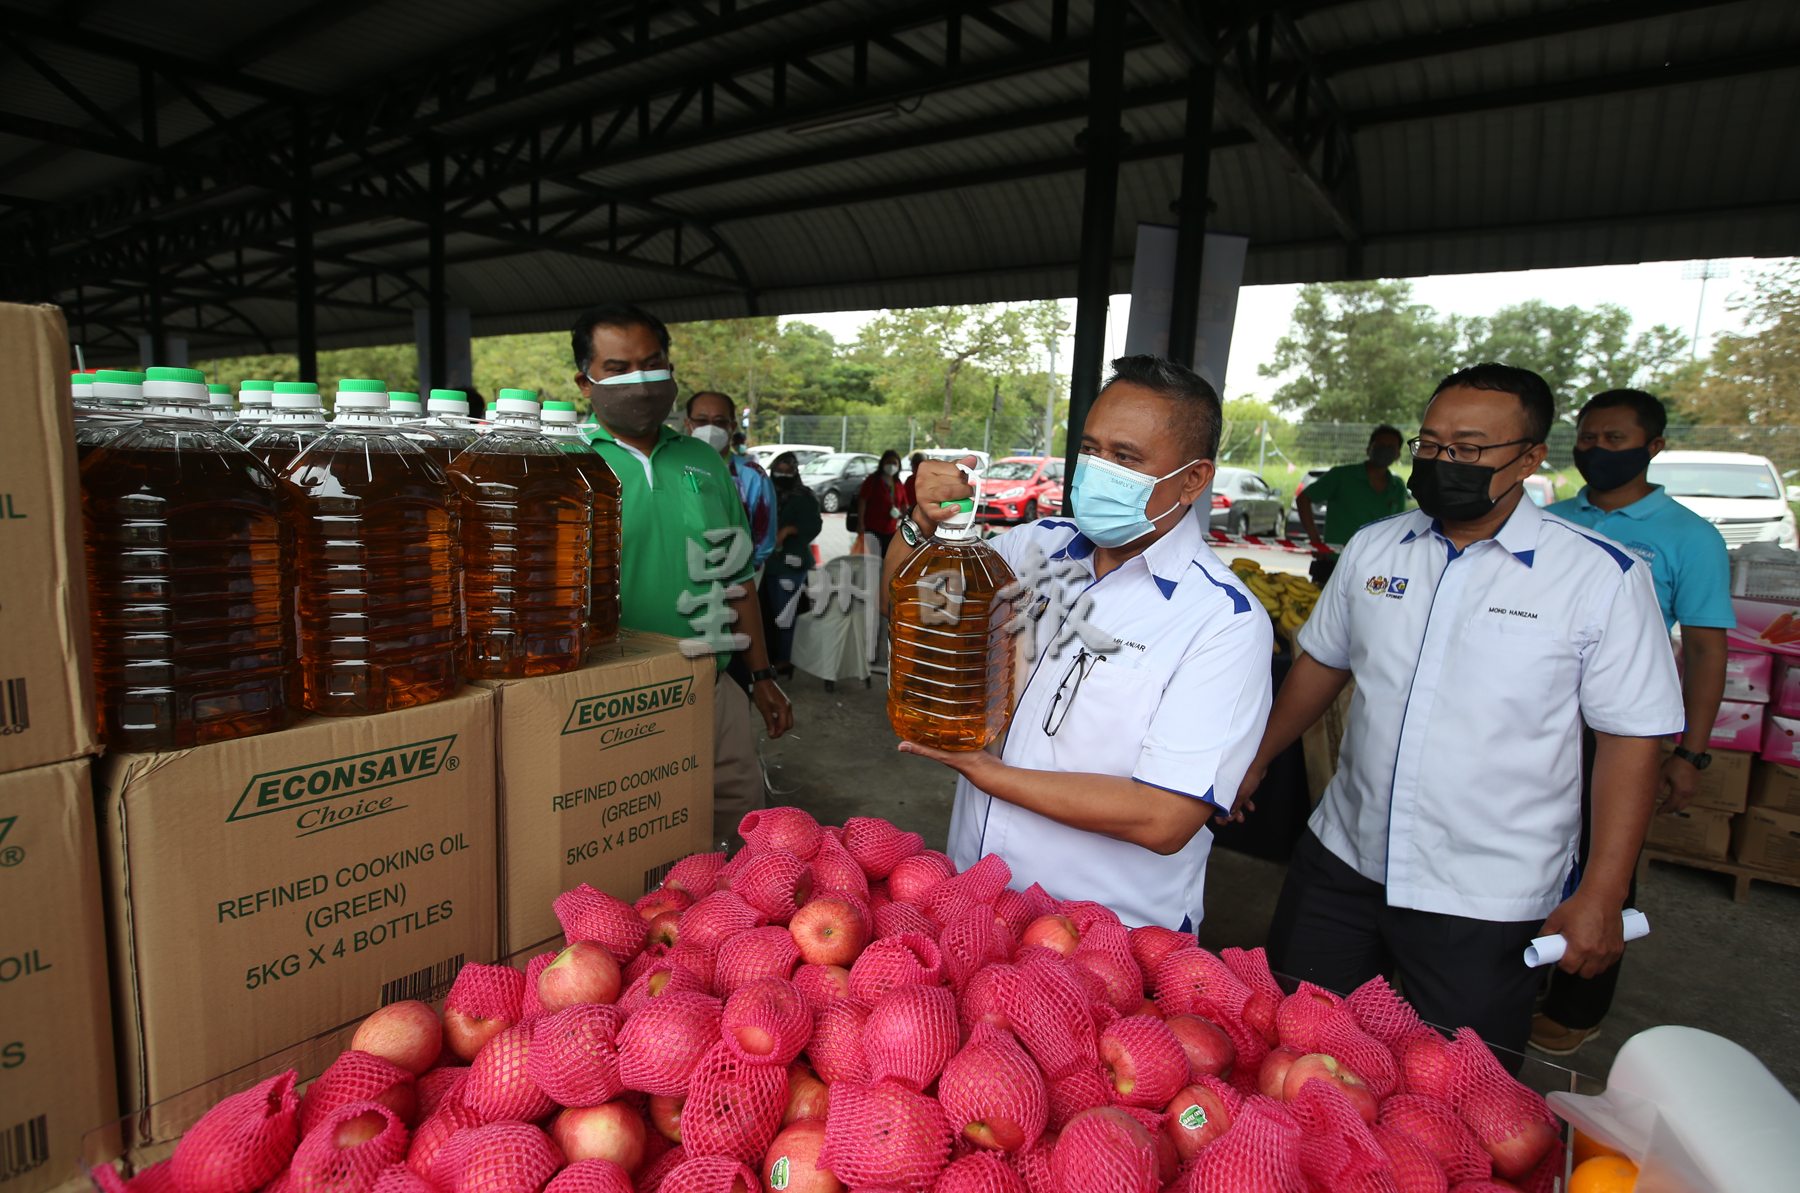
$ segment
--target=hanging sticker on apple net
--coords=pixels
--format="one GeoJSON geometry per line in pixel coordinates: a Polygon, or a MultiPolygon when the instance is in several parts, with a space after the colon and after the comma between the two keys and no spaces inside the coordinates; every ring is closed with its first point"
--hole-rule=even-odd
{"type": "Polygon", "coordinates": [[[788,1189],[790,1181],[790,1163],[788,1157],[782,1156],[775,1161],[771,1168],[769,1179],[771,1189],[778,1191],[788,1189]]]}
{"type": "Polygon", "coordinates": [[[1205,1110],[1197,1104],[1185,1108],[1177,1118],[1181,1126],[1190,1130],[1198,1129],[1207,1123],[1207,1116],[1205,1110]]]}

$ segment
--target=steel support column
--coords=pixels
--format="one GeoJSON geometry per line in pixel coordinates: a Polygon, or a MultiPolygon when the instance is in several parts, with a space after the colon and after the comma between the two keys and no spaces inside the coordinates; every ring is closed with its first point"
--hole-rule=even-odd
{"type": "Polygon", "coordinates": [[[1181,190],[1178,202],[1178,231],[1167,353],[1168,360],[1191,368],[1194,364],[1200,288],[1209,200],[1208,193],[1216,69],[1210,64],[1196,64],[1190,69],[1183,146],[1181,190]]]}
{"type": "Polygon", "coordinates": [[[296,115],[299,127],[294,148],[294,170],[292,200],[292,224],[294,235],[294,262],[296,329],[296,350],[300,380],[314,382],[318,381],[315,291],[316,285],[313,238],[313,219],[311,185],[311,151],[307,121],[304,112],[296,115]]]}
{"type": "Polygon", "coordinates": [[[448,350],[446,260],[444,207],[445,165],[442,147],[434,145],[429,166],[429,203],[427,283],[428,321],[427,366],[430,380],[421,379],[421,384],[439,388],[448,387],[447,362],[448,350]]]}
{"type": "Polygon", "coordinates": [[[1099,391],[1109,294],[1120,157],[1123,137],[1121,127],[1125,16],[1128,5],[1104,2],[1096,7],[1092,49],[1089,61],[1089,123],[1085,133],[1085,184],[1077,286],[1077,300],[1066,447],[1066,474],[1071,480],[1065,498],[1065,511],[1074,513],[1073,480],[1085,419],[1099,391]]]}
{"type": "Polygon", "coordinates": [[[149,365],[164,365],[168,362],[167,336],[163,310],[163,283],[158,233],[155,224],[147,224],[144,229],[145,241],[145,259],[147,287],[147,325],[149,344],[149,360],[143,363],[149,365]]]}

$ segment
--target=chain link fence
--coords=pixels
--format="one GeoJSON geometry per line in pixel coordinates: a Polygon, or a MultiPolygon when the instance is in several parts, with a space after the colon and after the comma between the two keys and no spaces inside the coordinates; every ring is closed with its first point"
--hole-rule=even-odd
{"type": "MultiPolygon", "coordinates": [[[[858,452],[879,455],[890,448],[905,456],[916,449],[978,449],[997,459],[1013,455],[1043,455],[1043,413],[1027,414],[1010,412],[979,418],[957,417],[947,421],[898,415],[782,415],[758,411],[749,429],[752,443],[813,444],[844,452],[858,452]]],[[[1054,449],[1058,454],[1064,449],[1059,433],[1054,449]]]]}

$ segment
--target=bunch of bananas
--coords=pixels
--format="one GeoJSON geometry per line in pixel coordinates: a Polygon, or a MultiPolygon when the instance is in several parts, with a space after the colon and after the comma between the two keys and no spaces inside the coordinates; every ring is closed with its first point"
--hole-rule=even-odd
{"type": "Polygon", "coordinates": [[[1264,606],[1281,634],[1291,642],[1300,627],[1305,623],[1319,594],[1318,587],[1300,576],[1284,573],[1265,572],[1257,562],[1246,557],[1235,557],[1228,565],[1264,606]]]}

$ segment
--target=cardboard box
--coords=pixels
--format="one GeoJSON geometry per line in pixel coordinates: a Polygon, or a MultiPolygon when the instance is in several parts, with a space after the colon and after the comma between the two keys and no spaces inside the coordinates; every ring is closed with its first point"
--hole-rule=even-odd
{"type": "Polygon", "coordinates": [[[7,644],[7,662],[0,670],[0,772],[38,766],[92,753],[97,748],[80,493],[70,408],[68,348],[62,314],[56,307],[0,304],[0,390],[7,414],[7,434],[0,438],[0,555],[7,561],[0,573],[0,632],[7,644]]]}
{"type": "Polygon", "coordinates": [[[1800,717],[1800,662],[1783,657],[1775,659],[1772,678],[1771,712],[1781,715],[1800,717]]]}
{"type": "MultiPolygon", "coordinates": [[[[1742,812],[1748,805],[1748,793],[1755,756],[1747,751],[1708,749],[1711,761],[1707,768],[1699,772],[1699,784],[1694,798],[1689,806],[1733,813],[1742,812]]],[[[1664,739],[1663,754],[1670,754],[1676,742],[1664,739]]]]}
{"type": "Polygon", "coordinates": [[[1732,813],[1710,809],[1690,807],[1678,812],[1657,814],[1652,817],[1646,844],[1652,847],[1717,860],[1724,860],[1727,856],[1731,838],[1732,813]]]}
{"type": "Polygon", "coordinates": [[[498,702],[502,872],[501,905],[503,953],[513,953],[561,935],[551,904],[556,895],[584,883],[632,902],[659,883],[675,860],[711,847],[714,659],[683,657],[673,637],[623,630],[599,661],[567,674],[493,683],[498,702]]]}
{"type": "Polygon", "coordinates": [[[1800,879],[1800,816],[1765,808],[1752,808],[1734,821],[1732,839],[1734,857],[1741,864],[1770,870],[1800,879]]]}
{"type": "Polygon", "coordinates": [[[1800,764],[1800,719],[1772,715],[1767,718],[1760,750],[1760,756],[1769,761],[1788,764],[1800,764]]]}
{"type": "Polygon", "coordinates": [[[0,775],[0,906],[5,908],[0,950],[0,1185],[9,1193],[41,1193],[79,1176],[82,1135],[118,1116],[100,876],[88,760],[83,759],[0,775]]]}
{"type": "Polygon", "coordinates": [[[1755,752],[1762,744],[1765,705],[1748,702],[1726,700],[1721,702],[1709,740],[1710,748],[1739,750],[1755,752]]]}
{"type": "Polygon", "coordinates": [[[1748,806],[1764,808],[1800,816],[1800,769],[1759,759],[1754,765],[1748,792],[1748,806]]]}
{"type": "Polygon", "coordinates": [[[440,997],[462,964],[497,956],[493,693],[473,687],[444,702],[372,716],[310,719],[285,731],[166,753],[106,756],[98,765],[122,1098],[132,1112],[397,1000],[440,997]]]}
{"type": "Polygon", "coordinates": [[[1769,653],[1732,650],[1727,653],[1725,686],[1723,696],[1724,700],[1767,704],[1771,699],[1772,687],[1773,657],[1769,653]]]}

